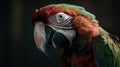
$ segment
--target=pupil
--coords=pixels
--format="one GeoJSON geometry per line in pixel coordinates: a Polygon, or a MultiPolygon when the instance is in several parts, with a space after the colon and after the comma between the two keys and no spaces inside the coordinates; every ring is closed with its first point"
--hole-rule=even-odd
{"type": "Polygon", "coordinates": [[[58,16],[61,18],[62,18],[62,15],[58,16]]]}

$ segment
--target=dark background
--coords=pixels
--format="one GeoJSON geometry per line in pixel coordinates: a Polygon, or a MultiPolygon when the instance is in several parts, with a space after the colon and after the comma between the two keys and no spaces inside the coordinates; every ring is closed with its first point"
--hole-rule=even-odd
{"type": "MultiPolygon", "coordinates": [[[[99,20],[99,24],[105,29],[109,32],[120,37],[120,23],[119,18],[120,20],[119,14],[120,16],[120,11],[119,2],[118,2],[115,0],[1,0],[0,3],[0,67],[58,67],[57,65],[59,64],[56,59],[53,61],[51,61],[41,53],[40,52],[36,47],[34,43],[33,36],[33,27],[31,23],[31,17],[35,9],[49,4],[56,3],[66,3],[80,5],[86,8],[86,10],[87,10],[96,15],[97,20],[99,20]]],[[[56,56],[55,58],[57,58],[56,56]]]]}

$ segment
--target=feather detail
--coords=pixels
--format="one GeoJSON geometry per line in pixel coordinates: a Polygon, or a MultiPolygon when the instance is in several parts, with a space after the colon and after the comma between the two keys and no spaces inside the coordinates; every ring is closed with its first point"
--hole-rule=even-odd
{"type": "Polygon", "coordinates": [[[91,19],[90,21],[88,17],[80,16],[76,16],[75,18],[74,16],[73,22],[72,22],[74,27],[76,28],[78,34],[84,38],[84,40],[87,40],[84,42],[89,43],[90,43],[94,37],[98,36],[99,34],[98,30],[99,26],[97,23],[91,21],[91,19]]]}
{"type": "Polygon", "coordinates": [[[113,38],[109,35],[103,35],[102,37],[104,38],[105,42],[109,47],[112,52],[113,56],[114,54],[115,62],[117,67],[120,67],[120,44],[117,40],[113,38]]]}
{"type": "Polygon", "coordinates": [[[110,36],[112,34],[110,34],[100,27],[99,30],[99,35],[94,41],[92,45],[93,45],[94,50],[96,54],[96,58],[98,65],[98,67],[120,67],[120,43],[114,38],[110,36]]]}

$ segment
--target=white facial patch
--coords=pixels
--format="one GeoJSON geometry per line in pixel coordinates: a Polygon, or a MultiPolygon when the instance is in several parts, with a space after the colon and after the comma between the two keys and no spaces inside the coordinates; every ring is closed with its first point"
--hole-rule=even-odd
{"type": "Polygon", "coordinates": [[[48,20],[48,22],[49,20],[48,25],[58,28],[65,29],[69,29],[73,28],[72,25],[71,21],[73,17],[69,15],[62,12],[55,14],[49,17],[48,20]]]}

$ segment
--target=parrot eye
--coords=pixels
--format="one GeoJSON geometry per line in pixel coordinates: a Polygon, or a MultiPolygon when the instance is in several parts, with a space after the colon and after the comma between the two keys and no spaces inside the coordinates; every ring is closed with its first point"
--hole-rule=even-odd
{"type": "Polygon", "coordinates": [[[62,12],[55,14],[50,16],[49,18],[48,16],[48,21],[49,21],[48,25],[58,28],[60,28],[71,29],[72,28],[72,24],[71,21],[73,17],[69,15],[62,12]]]}
{"type": "Polygon", "coordinates": [[[61,21],[64,20],[65,16],[63,14],[59,14],[61,15],[58,15],[58,19],[61,21]]]}
{"type": "Polygon", "coordinates": [[[71,17],[66,14],[61,12],[62,13],[57,13],[56,16],[57,23],[60,23],[68,19],[69,18],[71,17]]]}

